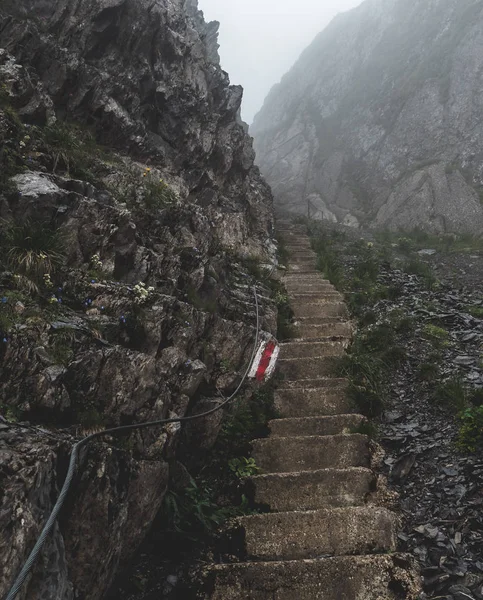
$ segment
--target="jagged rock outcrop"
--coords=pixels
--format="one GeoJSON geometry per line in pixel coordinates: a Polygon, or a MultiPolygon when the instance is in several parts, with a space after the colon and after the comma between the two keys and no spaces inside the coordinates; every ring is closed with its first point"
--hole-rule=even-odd
{"type": "MultiPolygon", "coordinates": [[[[219,402],[219,391],[232,392],[251,354],[256,325],[249,258],[270,262],[273,258],[271,193],[254,165],[253,147],[239,116],[242,89],[232,85],[218,64],[216,23],[206,24],[194,0],[63,0],[59,2],[5,0],[0,6],[0,202],[2,261],[0,268],[0,413],[8,419],[0,422],[0,597],[5,594],[34,543],[59,491],[72,442],[90,430],[198,412],[219,402]],[[28,268],[8,236],[18,236],[20,230],[40,236],[36,256],[28,268]],[[43,261],[59,261],[55,269],[39,269],[43,261]],[[10,424],[17,419],[29,427],[10,424]]],[[[195,434],[177,424],[95,443],[83,452],[81,464],[64,512],[19,598],[101,599],[109,588],[121,564],[132,555],[151,526],[168,484],[169,466],[188,439],[194,455],[211,445],[221,424],[220,418],[198,421],[195,434]]],[[[262,329],[275,332],[276,310],[265,287],[258,285],[262,329]]]]}
{"type": "Polygon", "coordinates": [[[481,96],[483,48],[483,6],[478,0],[366,0],[358,8],[336,17],[305,51],[289,73],[272,89],[252,127],[258,162],[272,187],[279,207],[307,215],[308,205],[312,216],[355,226],[360,224],[393,229],[423,228],[435,232],[464,232],[479,233],[483,231],[482,176],[483,140],[483,101],[481,96]]]}

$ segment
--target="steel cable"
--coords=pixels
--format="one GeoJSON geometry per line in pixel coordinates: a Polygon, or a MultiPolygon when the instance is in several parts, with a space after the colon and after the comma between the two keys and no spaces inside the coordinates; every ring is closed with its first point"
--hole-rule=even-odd
{"type": "Polygon", "coordinates": [[[203,413],[186,417],[164,419],[137,424],[116,427],[92,434],[75,443],[72,449],[67,474],[61,491],[49,517],[35,545],[5,599],[6,600],[14,600],[21,589],[32,568],[54,525],[68,493],[75,473],[76,465],[80,449],[96,438],[116,433],[142,429],[173,423],[187,422],[206,417],[224,408],[238,393],[245,381],[250,371],[258,346],[260,331],[260,325],[259,306],[256,285],[253,289],[256,309],[256,330],[255,341],[248,367],[234,392],[219,405],[203,413]]]}

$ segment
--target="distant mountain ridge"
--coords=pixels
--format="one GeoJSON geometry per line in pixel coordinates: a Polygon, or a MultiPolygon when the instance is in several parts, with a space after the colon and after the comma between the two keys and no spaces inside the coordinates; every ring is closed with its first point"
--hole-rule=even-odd
{"type": "Polygon", "coordinates": [[[483,232],[483,2],[472,0],[367,0],[358,7],[335,18],[304,52],[295,65],[271,91],[251,127],[259,165],[273,189],[278,206],[299,213],[306,213],[309,204],[312,216],[355,226],[360,224],[393,229],[423,228],[435,232],[483,232]]]}

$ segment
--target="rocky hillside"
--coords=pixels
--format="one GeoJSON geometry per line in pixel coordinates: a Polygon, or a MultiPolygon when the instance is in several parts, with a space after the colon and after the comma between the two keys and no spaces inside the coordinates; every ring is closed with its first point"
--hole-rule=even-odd
{"type": "Polygon", "coordinates": [[[252,128],[259,163],[273,189],[279,206],[307,215],[308,205],[312,216],[354,226],[359,224],[387,228],[411,229],[417,226],[433,232],[463,232],[480,233],[483,229],[482,185],[483,132],[482,121],[483,4],[477,0],[366,0],[357,8],[336,18],[305,51],[292,69],[270,93],[252,128]]]}
{"type": "MultiPolygon", "coordinates": [[[[254,164],[254,151],[239,114],[242,92],[219,67],[216,23],[206,24],[195,0],[63,0],[59,1],[3,0],[0,6],[0,318],[0,594],[3,598],[33,545],[63,481],[71,444],[86,433],[113,426],[202,412],[233,391],[250,357],[255,337],[254,282],[258,264],[273,262],[271,194],[254,164]]],[[[93,444],[86,450],[64,512],[20,598],[98,599],[104,597],[118,570],[142,542],[158,511],[167,488],[171,466],[180,456],[201,455],[215,440],[222,419],[220,414],[196,423],[196,428],[174,426],[148,430],[93,444]]],[[[266,287],[258,283],[262,330],[275,332],[276,308],[266,287]]]]}

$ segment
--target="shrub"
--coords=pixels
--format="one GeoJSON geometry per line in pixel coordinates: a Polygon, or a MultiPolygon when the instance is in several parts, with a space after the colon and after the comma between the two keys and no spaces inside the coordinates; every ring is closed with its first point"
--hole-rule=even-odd
{"type": "Polygon", "coordinates": [[[406,273],[415,275],[421,278],[425,286],[429,290],[434,290],[438,282],[432,271],[431,267],[427,264],[417,259],[412,259],[406,263],[404,269],[406,273]]]}
{"type": "Polygon", "coordinates": [[[176,193],[161,179],[157,180],[153,176],[149,175],[144,181],[143,201],[146,207],[151,210],[161,210],[176,203],[177,197],[176,193]]]}
{"type": "Polygon", "coordinates": [[[467,391],[460,377],[455,377],[437,386],[433,393],[432,398],[433,402],[437,403],[451,410],[452,412],[457,413],[467,409],[468,401],[467,391]]]}
{"type": "Polygon", "coordinates": [[[461,423],[458,434],[457,445],[460,449],[465,451],[474,452],[483,446],[483,405],[466,409],[460,415],[460,419],[461,423]]]}
{"type": "Polygon", "coordinates": [[[216,500],[214,490],[205,482],[196,483],[192,478],[190,483],[184,490],[177,492],[172,490],[168,491],[163,501],[162,514],[165,527],[169,531],[179,533],[195,540],[203,533],[212,533],[229,518],[241,514],[248,514],[248,502],[246,498],[242,497],[242,503],[239,507],[229,506],[220,506],[216,500]]]}
{"type": "Polygon", "coordinates": [[[425,381],[434,381],[438,378],[440,373],[439,368],[437,364],[433,362],[425,362],[420,365],[418,371],[418,378],[425,381]]]}
{"type": "Polygon", "coordinates": [[[483,306],[469,306],[467,310],[474,317],[483,319],[483,306]]]}
{"type": "Polygon", "coordinates": [[[232,459],[228,462],[229,469],[239,478],[243,478],[252,476],[257,474],[261,469],[257,466],[254,458],[241,457],[232,459]]]}
{"type": "Polygon", "coordinates": [[[19,225],[12,223],[5,223],[1,239],[1,245],[6,257],[8,267],[16,274],[24,276],[38,284],[43,279],[44,275],[53,273],[63,262],[65,251],[65,239],[60,231],[48,225],[38,222],[27,221],[19,225]]]}
{"type": "Polygon", "coordinates": [[[424,338],[429,341],[433,343],[436,347],[443,348],[449,346],[449,332],[442,328],[431,324],[427,324],[424,328],[422,333],[424,338]]]}

